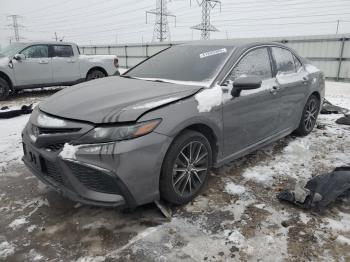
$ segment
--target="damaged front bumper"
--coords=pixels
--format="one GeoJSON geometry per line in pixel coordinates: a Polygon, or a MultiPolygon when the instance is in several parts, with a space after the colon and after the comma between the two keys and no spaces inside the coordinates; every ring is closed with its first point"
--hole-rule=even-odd
{"type": "Polygon", "coordinates": [[[29,138],[28,132],[24,131],[22,135],[24,156],[23,160],[26,165],[31,171],[35,175],[43,182],[70,199],[84,204],[110,207],[125,206],[132,207],[154,201],[159,199],[159,178],[162,160],[171,141],[169,137],[156,133],[151,133],[143,137],[130,140],[102,144],[82,145],[76,145],[72,153],[65,153],[63,148],[56,149],[51,147],[39,146],[29,138]]]}

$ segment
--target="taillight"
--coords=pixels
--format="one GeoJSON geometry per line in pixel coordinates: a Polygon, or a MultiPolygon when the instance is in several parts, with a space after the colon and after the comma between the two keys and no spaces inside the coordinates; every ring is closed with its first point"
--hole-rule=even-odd
{"type": "Polygon", "coordinates": [[[114,61],[114,65],[117,69],[119,65],[118,61],[119,62],[117,58],[115,58],[114,61]]]}

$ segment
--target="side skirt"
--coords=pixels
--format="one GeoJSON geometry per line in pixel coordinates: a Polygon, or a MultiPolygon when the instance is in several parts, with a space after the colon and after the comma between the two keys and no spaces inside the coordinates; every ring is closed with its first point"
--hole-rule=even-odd
{"type": "Polygon", "coordinates": [[[261,148],[278,140],[292,133],[294,130],[293,128],[290,128],[283,130],[273,135],[259,141],[245,148],[226,157],[222,159],[217,161],[214,165],[215,168],[218,168],[232,161],[248,154],[261,148]]]}

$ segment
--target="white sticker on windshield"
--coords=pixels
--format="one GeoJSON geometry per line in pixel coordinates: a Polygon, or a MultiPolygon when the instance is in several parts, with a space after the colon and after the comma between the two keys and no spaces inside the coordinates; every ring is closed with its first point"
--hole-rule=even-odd
{"type": "Polygon", "coordinates": [[[199,56],[201,57],[199,58],[204,58],[215,55],[223,53],[226,53],[227,51],[227,49],[226,48],[222,48],[222,49],[215,50],[203,53],[202,52],[199,56]]]}

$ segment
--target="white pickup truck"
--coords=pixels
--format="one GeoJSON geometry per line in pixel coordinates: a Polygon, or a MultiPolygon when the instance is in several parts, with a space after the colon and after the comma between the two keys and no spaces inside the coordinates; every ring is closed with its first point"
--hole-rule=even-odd
{"type": "Polygon", "coordinates": [[[33,88],[52,86],[69,86],[80,82],[103,77],[113,75],[119,75],[118,66],[118,58],[114,55],[81,55],[78,47],[76,44],[64,42],[34,42],[32,43],[15,43],[10,45],[0,52],[0,100],[5,100],[11,91],[33,88]]]}

